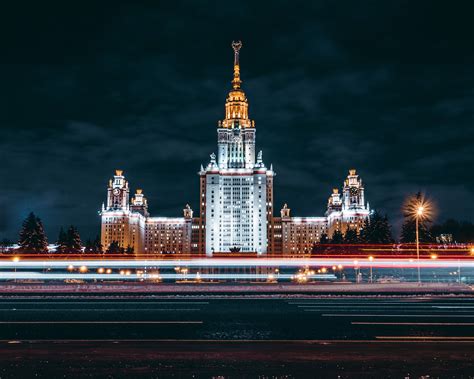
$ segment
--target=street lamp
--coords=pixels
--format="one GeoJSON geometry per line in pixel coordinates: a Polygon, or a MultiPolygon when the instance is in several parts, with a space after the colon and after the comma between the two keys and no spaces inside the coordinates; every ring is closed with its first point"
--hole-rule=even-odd
{"type": "Polygon", "coordinates": [[[359,279],[358,264],[358,260],[354,260],[353,265],[354,263],[354,267],[356,278],[356,283],[359,283],[359,279]]]}
{"type": "Polygon", "coordinates": [[[432,218],[433,208],[431,202],[424,197],[420,194],[415,196],[408,199],[405,206],[405,214],[415,220],[416,228],[416,243],[417,263],[418,279],[418,283],[421,284],[420,256],[419,245],[419,230],[420,222],[428,220],[428,221],[432,218]]]}
{"type": "MultiPolygon", "coordinates": [[[[370,282],[373,283],[373,275],[372,264],[370,264],[370,282]]],[[[369,256],[368,258],[371,263],[374,259],[374,257],[373,256],[369,256]]]]}
{"type": "Polygon", "coordinates": [[[423,218],[424,207],[421,205],[417,208],[415,217],[416,223],[416,242],[417,262],[418,282],[420,285],[421,283],[420,262],[419,247],[419,221],[422,216],[423,218]]]}
{"type": "MultiPolygon", "coordinates": [[[[18,263],[20,260],[21,259],[17,256],[16,256],[12,258],[12,260],[14,263],[18,263]]],[[[14,265],[14,281],[16,284],[16,265],[14,265]]]]}

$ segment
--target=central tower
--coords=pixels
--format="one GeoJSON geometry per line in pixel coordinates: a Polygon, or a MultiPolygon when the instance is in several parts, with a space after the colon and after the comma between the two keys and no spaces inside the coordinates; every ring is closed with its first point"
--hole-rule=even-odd
{"type": "Polygon", "coordinates": [[[268,170],[263,162],[261,150],[256,156],[255,147],[255,139],[256,131],[254,121],[249,119],[247,98],[241,86],[239,54],[242,45],[241,41],[231,43],[234,53],[234,74],[232,82],[232,87],[226,99],[224,120],[218,122],[217,134],[218,138],[218,145],[217,156],[213,153],[210,157],[210,161],[206,168],[201,167],[200,175],[201,179],[201,206],[202,228],[205,236],[204,240],[206,256],[211,256],[217,252],[254,252],[264,255],[267,251],[267,228],[273,214],[272,191],[274,173],[272,169],[268,170]]]}

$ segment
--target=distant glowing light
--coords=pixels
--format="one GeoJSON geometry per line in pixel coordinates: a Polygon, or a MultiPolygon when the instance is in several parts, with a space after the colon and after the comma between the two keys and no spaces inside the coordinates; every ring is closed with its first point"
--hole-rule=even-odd
{"type": "Polygon", "coordinates": [[[434,207],[431,201],[424,196],[413,196],[408,198],[404,206],[405,213],[409,216],[420,221],[426,220],[430,220],[433,216],[434,211],[434,207]]]}

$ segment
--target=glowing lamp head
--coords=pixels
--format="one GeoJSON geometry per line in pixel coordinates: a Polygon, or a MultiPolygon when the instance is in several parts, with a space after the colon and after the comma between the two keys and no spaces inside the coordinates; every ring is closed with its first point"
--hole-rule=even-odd
{"type": "Polygon", "coordinates": [[[404,206],[404,210],[405,214],[413,219],[416,219],[420,221],[424,220],[431,221],[434,215],[434,206],[432,202],[427,198],[424,195],[418,194],[416,196],[412,196],[407,199],[404,206]]]}
{"type": "Polygon", "coordinates": [[[14,258],[13,256],[13,260],[12,258],[13,262],[15,262],[15,263],[20,261],[20,258],[16,256],[14,258]]]}
{"type": "Polygon", "coordinates": [[[436,259],[439,257],[435,254],[431,254],[430,258],[431,256],[431,259],[436,259]]]}
{"type": "Polygon", "coordinates": [[[374,257],[372,256],[370,256],[368,257],[369,261],[373,261],[374,259],[374,257]]]}

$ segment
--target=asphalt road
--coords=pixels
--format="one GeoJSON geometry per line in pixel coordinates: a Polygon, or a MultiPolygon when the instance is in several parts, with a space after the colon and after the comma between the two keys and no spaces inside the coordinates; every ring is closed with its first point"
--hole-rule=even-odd
{"type": "Polygon", "coordinates": [[[474,297],[439,297],[435,296],[415,297],[304,297],[273,297],[248,298],[235,296],[215,298],[204,296],[193,296],[172,298],[141,295],[100,296],[96,295],[86,296],[82,295],[70,296],[39,296],[3,297],[0,301],[0,334],[2,340],[51,340],[82,339],[127,340],[140,339],[221,340],[441,340],[467,341],[474,340],[474,297]]]}
{"type": "Polygon", "coordinates": [[[104,370],[113,377],[155,376],[160,377],[211,377],[220,375],[234,377],[246,372],[246,378],[261,374],[279,377],[314,377],[314,369],[324,377],[417,377],[424,375],[443,377],[469,377],[474,371],[471,355],[474,345],[474,296],[318,296],[272,296],[253,298],[238,296],[209,297],[204,295],[175,297],[118,294],[114,295],[40,295],[4,296],[0,298],[0,344],[1,378],[34,372],[40,376],[55,376],[57,370],[68,367],[70,376],[102,377],[104,370]],[[140,372],[124,370],[142,367],[140,372]],[[45,359],[56,364],[44,364],[45,359]]]}

